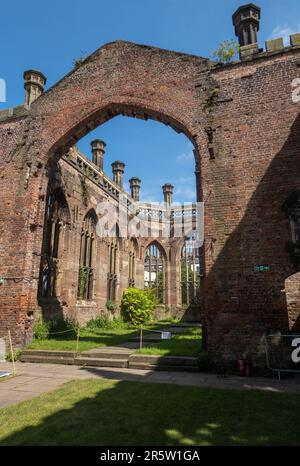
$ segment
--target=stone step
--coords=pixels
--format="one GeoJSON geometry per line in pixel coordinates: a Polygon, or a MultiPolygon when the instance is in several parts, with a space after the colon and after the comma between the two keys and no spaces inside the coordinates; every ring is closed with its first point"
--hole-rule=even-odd
{"type": "Polygon", "coordinates": [[[96,357],[98,358],[87,357],[89,358],[81,357],[77,357],[75,360],[75,364],[79,365],[83,365],[97,367],[111,367],[124,368],[128,368],[128,359],[123,359],[101,358],[96,357]]]}
{"type": "Polygon", "coordinates": [[[44,356],[38,355],[28,355],[30,354],[24,355],[22,354],[20,358],[21,362],[40,363],[61,364],[72,365],[76,364],[74,358],[75,357],[66,357],[50,356],[42,355],[44,356]]]}
{"type": "Polygon", "coordinates": [[[40,355],[29,354],[25,355],[22,354],[21,359],[20,357],[21,362],[40,363],[62,364],[73,365],[82,365],[100,367],[115,367],[124,368],[128,367],[128,359],[97,358],[87,357],[89,358],[79,356],[74,359],[74,357],[63,357],[40,355]]]}
{"type": "Polygon", "coordinates": [[[193,357],[183,356],[160,356],[156,355],[138,354],[132,354],[129,358],[129,363],[146,363],[151,365],[170,366],[177,366],[194,367],[198,368],[198,362],[197,358],[193,357]]]}
{"type": "Polygon", "coordinates": [[[76,350],[72,351],[52,350],[42,350],[28,349],[22,351],[22,356],[36,356],[55,357],[74,357],[75,351],[76,350]]]}
{"type": "Polygon", "coordinates": [[[164,365],[158,365],[160,364],[155,365],[143,362],[130,362],[129,360],[129,369],[148,370],[153,370],[181,372],[199,372],[199,368],[197,367],[192,366],[164,365]]]}
{"type": "Polygon", "coordinates": [[[79,357],[98,359],[108,359],[123,360],[127,360],[132,353],[132,351],[128,352],[119,352],[111,351],[113,352],[107,351],[92,351],[90,352],[84,352],[80,353],[79,357]]]}

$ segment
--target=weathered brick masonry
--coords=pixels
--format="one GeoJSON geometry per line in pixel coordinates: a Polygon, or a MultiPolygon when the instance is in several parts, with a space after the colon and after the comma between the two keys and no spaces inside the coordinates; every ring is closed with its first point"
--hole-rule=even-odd
{"type": "Polygon", "coordinates": [[[185,133],[193,143],[201,181],[198,185],[198,199],[205,201],[204,304],[205,343],[209,350],[228,353],[237,351],[237,343],[257,345],[265,333],[272,330],[299,330],[300,291],[298,275],[289,278],[300,269],[290,252],[293,248],[289,219],[284,205],[292,194],[300,189],[300,116],[300,104],[292,101],[293,80],[300,77],[300,40],[294,35],[291,48],[269,44],[265,53],[246,43],[241,50],[241,61],[223,67],[203,58],[120,41],[106,44],[86,59],[83,63],[27,107],[0,112],[1,193],[0,215],[1,223],[1,274],[6,278],[0,292],[1,317],[0,330],[2,334],[10,327],[16,343],[23,344],[30,338],[33,319],[37,308],[37,293],[48,173],[62,154],[88,132],[117,114],[155,119],[185,133]],[[259,264],[268,266],[265,272],[257,272],[259,264]]]}

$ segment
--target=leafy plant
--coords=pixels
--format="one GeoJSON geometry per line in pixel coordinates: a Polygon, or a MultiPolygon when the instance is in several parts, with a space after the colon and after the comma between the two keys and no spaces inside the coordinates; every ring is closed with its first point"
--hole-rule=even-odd
{"type": "Polygon", "coordinates": [[[239,46],[235,41],[231,40],[226,40],[219,44],[219,45],[217,49],[211,56],[219,62],[225,64],[232,62],[239,52],[239,46]]]}
{"type": "Polygon", "coordinates": [[[35,339],[40,340],[44,340],[48,339],[50,331],[51,326],[51,322],[49,321],[44,321],[44,320],[40,318],[35,321],[34,328],[34,335],[35,339]]]}
{"type": "Polygon", "coordinates": [[[34,336],[36,340],[45,340],[50,339],[52,334],[54,337],[58,337],[63,334],[68,338],[76,336],[77,332],[78,324],[74,321],[68,320],[62,319],[46,321],[42,319],[37,320],[34,325],[34,336]]]}
{"type": "Polygon", "coordinates": [[[86,57],[86,52],[81,51],[81,53],[79,57],[75,59],[74,59],[72,63],[74,68],[77,68],[82,65],[82,64],[86,57]]]}
{"type": "Polygon", "coordinates": [[[212,357],[210,353],[206,352],[201,350],[198,355],[198,365],[201,370],[205,370],[209,371],[213,369],[214,367],[214,362],[212,357]]]}
{"type": "Polygon", "coordinates": [[[114,320],[109,319],[105,316],[101,315],[103,316],[99,316],[96,318],[91,320],[86,324],[86,328],[87,330],[96,331],[100,329],[112,329],[121,328],[125,326],[124,321],[121,319],[112,319],[114,320]]]}
{"type": "Polygon", "coordinates": [[[76,336],[78,328],[78,324],[76,321],[69,319],[60,318],[60,319],[48,321],[50,322],[50,337],[52,332],[54,334],[60,335],[60,332],[64,332],[68,331],[67,337],[74,336],[76,336]]]}
{"type": "MultiPolygon", "coordinates": [[[[14,361],[16,361],[20,360],[21,354],[22,356],[22,352],[21,350],[17,350],[13,352],[14,357],[14,361]]],[[[11,362],[13,361],[12,354],[10,351],[9,353],[7,353],[6,357],[6,361],[11,362]]]]}
{"type": "Polygon", "coordinates": [[[84,204],[87,205],[88,199],[88,194],[89,192],[88,187],[86,181],[86,176],[84,175],[83,174],[80,178],[80,180],[81,192],[84,204]]]}
{"type": "Polygon", "coordinates": [[[78,297],[82,299],[85,295],[86,290],[88,282],[89,273],[88,269],[84,266],[81,265],[79,268],[78,285],[78,297]]]}
{"type": "Polygon", "coordinates": [[[152,295],[146,290],[142,290],[135,288],[129,288],[124,290],[121,305],[123,311],[125,316],[133,325],[137,326],[141,325],[149,320],[153,312],[155,306],[155,302],[152,295]]]}
{"type": "Polygon", "coordinates": [[[117,306],[115,302],[116,301],[110,300],[109,299],[106,303],[106,307],[108,311],[114,312],[115,311],[117,306]]]}

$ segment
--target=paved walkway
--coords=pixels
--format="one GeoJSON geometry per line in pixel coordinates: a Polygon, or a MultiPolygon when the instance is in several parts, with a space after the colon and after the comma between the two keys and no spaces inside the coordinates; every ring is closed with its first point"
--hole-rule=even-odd
{"type": "MultiPolygon", "coordinates": [[[[213,374],[203,373],[168,372],[144,370],[104,368],[93,368],[52,364],[16,363],[17,375],[6,379],[0,379],[0,408],[23,401],[53,390],[63,384],[71,380],[92,378],[162,383],[169,383],[209,388],[238,389],[250,390],[254,389],[277,392],[300,392],[300,379],[290,379],[279,382],[277,379],[269,379],[260,377],[242,378],[235,376],[231,376],[224,378],[213,374]]],[[[0,363],[0,370],[11,371],[12,367],[11,363],[0,363]]]]}

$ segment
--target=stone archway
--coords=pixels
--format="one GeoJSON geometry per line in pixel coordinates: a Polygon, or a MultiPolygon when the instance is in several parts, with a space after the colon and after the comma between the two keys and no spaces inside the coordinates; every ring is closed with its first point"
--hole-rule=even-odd
{"type": "MultiPolygon", "coordinates": [[[[49,170],[68,148],[96,127],[118,114],[147,119],[154,119],[170,126],[178,132],[183,132],[193,142],[197,166],[200,167],[200,154],[205,157],[207,149],[205,127],[205,116],[199,109],[199,94],[195,86],[199,76],[208,66],[209,60],[150,47],[146,47],[124,42],[115,42],[106,45],[87,58],[80,66],[52,87],[33,103],[18,121],[14,121],[14,142],[5,148],[4,159],[9,162],[16,175],[15,182],[18,189],[10,194],[11,205],[14,206],[11,226],[11,235],[15,228],[26,233],[17,238],[17,247],[20,254],[14,265],[14,275],[21,277],[20,283],[13,283],[10,291],[14,296],[7,311],[7,320],[0,324],[1,332],[8,325],[12,330],[15,342],[20,345],[24,344],[31,336],[33,317],[37,304],[37,288],[41,246],[42,241],[44,209],[49,170]]],[[[4,264],[11,251],[7,250],[2,252],[2,259],[4,264]]],[[[197,199],[201,199],[200,183],[198,183],[197,199]]],[[[205,103],[206,93],[200,97],[205,103]]]]}

